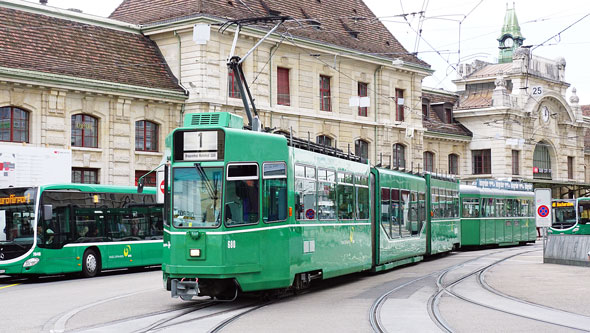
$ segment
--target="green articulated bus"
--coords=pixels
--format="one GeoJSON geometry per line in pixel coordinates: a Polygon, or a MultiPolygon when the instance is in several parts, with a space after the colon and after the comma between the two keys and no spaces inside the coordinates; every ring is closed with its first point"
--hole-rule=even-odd
{"type": "Polygon", "coordinates": [[[162,205],[156,203],[155,188],[146,188],[143,194],[138,194],[135,187],[77,184],[57,184],[23,188],[8,188],[0,189],[0,275],[36,275],[80,272],[87,277],[95,276],[103,269],[156,265],[161,264],[163,227],[162,205]]]}
{"type": "Polygon", "coordinates": [[[585,197],[574,199],[553,200],[552,205],[553,219],[551,228],[548,229],[548,233],[555,234],[571,234],[590,235],[590,198],[585,197]]]}
{"type": "Polygon", "coordinates": [[[529,191],[483,188],[470,185],[460,185],[460,195],[462,203],[461,230],[461,246],[500,245],[511,245],[528,243],[536,241],[536,232],[534,214],[534,193],[529,191]]]}
{"type": "Polygon", "coordinates": [[[246,292],[288,288],[303,289],[314,279],[324,279],[360,271],[379,271],[422,259],[425,255],[449,251],[460,243],[458,182],[449,177],[411,173],[371,167],[367,161],[336,149],[297,139],[291,136],[244,130],[242,117],[228,113],[185,114],[184,126],[176,129],[167,137],[166,144],[171,154],[165,169],[163,273],[164,283],[173,296],[188,299],[198,295],[229,299],[236,297],[238,291],[246,292]]]}

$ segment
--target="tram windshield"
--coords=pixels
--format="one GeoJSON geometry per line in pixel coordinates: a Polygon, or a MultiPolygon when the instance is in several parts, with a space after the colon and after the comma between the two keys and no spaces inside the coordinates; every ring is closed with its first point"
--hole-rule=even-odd
{"type": "Polygon", "coordinates": [[[35,205],[37,188],[7,188],[5,189],[0,189],[0,262],[16,258],[26,253],[34,245],[35,205]]]}
{"type": "Polygon", "coordinates": [[[221,218],[221,190],[222,168],[204,168],[197,166],[195,167],[175,168],[173,174],[173,225],[180,228],[203,227],[215,227],[219,225],[221,218]]]}
{"type": "MultiPolygon", "coordinates": [[[[571,227],[576,224],[576,212],[574,202],[566,201],[554,201],[552,204],[553,208],[553,212],[554,218],[553,222],[552,227],[556,229],[566,229],[571,227]]],[[[590,209],[590,206],[587,207],[590,209]]]]}

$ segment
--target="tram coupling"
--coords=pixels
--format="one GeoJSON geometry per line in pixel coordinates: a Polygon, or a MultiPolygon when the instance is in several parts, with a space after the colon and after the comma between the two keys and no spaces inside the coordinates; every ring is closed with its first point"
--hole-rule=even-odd
{"type": "Polygon", "coordinates": [[[198,296],[199,292],[198,279],[191,280],[182,278],[181,280],[175,279],[171,279],[171,295],[173,299],[179,297],[183,300],[190,300],[194,297],[198,296]]]}

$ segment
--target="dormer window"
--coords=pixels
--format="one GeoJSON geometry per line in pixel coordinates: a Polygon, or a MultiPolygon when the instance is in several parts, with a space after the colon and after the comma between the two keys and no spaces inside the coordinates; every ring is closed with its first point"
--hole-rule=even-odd
{"type": "Polygon", "coordinates": [[[422,101],[422,111],[423,119],[428,119],[429,117],[430,102],[429,99],[423,98],[422,101]]]}
{"type": "Polygon", "coordinates": [[[451,124],[452,122],[452,109],[450,108],[446,108],[444,109],[445,117],[445,121],[446,123],[451,124]]]}

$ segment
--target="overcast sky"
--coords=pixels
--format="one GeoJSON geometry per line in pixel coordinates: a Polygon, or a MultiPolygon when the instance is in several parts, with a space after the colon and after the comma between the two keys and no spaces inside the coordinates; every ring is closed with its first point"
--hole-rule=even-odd
{"type": "MultiPolygon", "coordinates": [[[[450,81],[457,78],[455,70],[460,56],[461,62],[471,62],[476,59],[496,62],[498,55],[498,41],[506,9],[506,2],[494,0],[363,0],[387,26],[393,34],[409,52],[417,51],[420,58],[428,63],[437,71],[423,82],[425,86],[433,88],[442,88],[453,91],[455,87],[450,81]],[[421,38],[416,37],[421,23],[421,38]],[[424,12],[422,20],[419,15],[413,13],[424,12]],[[404,18],[399,14],[409,14],[404,18]]],[[[533,54],[552,59],[560,56],[566,58],[566,81],[571,84],[567,94],[568,101],[572,87],[576,87],[581,104],[590,104],[590,72],[587,59],[590,52],[590,15],[577,23],[574,23],[590,13],[590,0],[518,0],[514,2],[525,45],[533,45],[533,54]]],[[[49,5],[62,8],[79,8],[85,13],[106,17],[120,4],[121,0],[49,0],[49,5]]],[[[513,7],[513,1],[509,1],[508,6],[513,7]]]]}

